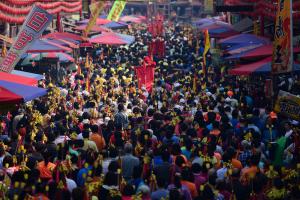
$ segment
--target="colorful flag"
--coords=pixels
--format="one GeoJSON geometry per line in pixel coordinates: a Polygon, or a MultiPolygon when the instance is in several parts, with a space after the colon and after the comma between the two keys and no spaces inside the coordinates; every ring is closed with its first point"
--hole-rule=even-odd
{"type": "Polygon", "coordinates": [[[87,38],[89,33],[92,28],[96,23],[98,17],[103,10],[105,6],[105,1],[98,1],[100,2],[96,2],[90,5],[90,7],[91,15],[88,23],[84,31],[83,32],[83,37],[87,38]]]}
{"type": "Polygon", "coordinates": [[[292,0],[278,0],[277,5],[277,9],[275,29],[274,38],[273,54],[272,67],[272,73],[276,74],[279,73],[284,73],[292,71],[293,61],[293,51],[292,38],[293,40],[292,31],[293,28],[292,23],[292,10],[291,8],[292,4],[292,0]]]}
{"type": "Polygon", "coordinates": [[[124,9],[126,4],[126,0],[116,0],[113,5],[112,9],[111,9],[107,18],[109,20],[114,21],[118,21],[124,9]]]}
{"type": "Polygon", "coordinates": [[[0,71],[10,73],[21,57],[21,55],[25,53],[32,43],[41,36],[43,32],[50,23],[52,20],[53,16],[43,9],[37,6],[33,6],[30,12],[27,16],[25,21],[22,26],[14,43],[0,65],[0,71]]]}
{"type": "Polygon", "coordinates": [[[203,71],[205,77],[206,74],[206,63],[207,65],[206,60],[206,56],[210,48],[210,39],[208,30],[205,30],[204,34],[204,38],[205,42],[203,56],[203,71]]]}

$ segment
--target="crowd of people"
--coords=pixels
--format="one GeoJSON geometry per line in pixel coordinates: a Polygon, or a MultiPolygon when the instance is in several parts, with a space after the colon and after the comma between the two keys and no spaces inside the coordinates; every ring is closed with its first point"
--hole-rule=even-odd
{"type": "Polygon", "coordinates": [[[147,45],[152,39],[147,30],[137,26],[125,31],[137,38],[133,44],[126,46],[99,46],[100,56],[90,52],[87,56],[88,62],[83,58],[78,64],[78,70],[68,71],[61,82],[53,84],[48,77],[39,83],[40,87],[46,87],[49,91],[47,96],[19,106],[16,110],[12,110],[1,117],[0,125],[0,199],[67,199],[80,200],[84,199],[115,200],[119,199],[186,200],[199,199],[203,200],[290,199],[300,199],[299,175],[300,167],[300,153],[299,122],[274,112],[270,101],[265,97],[263,88],[249,89],[247,82],[227,75],[225,71],[208,60],[210,66],[204,72],[202,55],[203,49],[203,38],[181,26],[166,26],[164,38],[166,46],[165,56],[161,58],[153,57],[156,64],[154,85],[150,91],[139,85],[133,67],[141,65],[147,53],[147,45]]]}

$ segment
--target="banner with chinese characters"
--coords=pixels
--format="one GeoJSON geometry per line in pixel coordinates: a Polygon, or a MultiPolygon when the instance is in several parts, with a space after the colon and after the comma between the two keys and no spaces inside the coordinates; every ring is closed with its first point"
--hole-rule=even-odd
{"type": "Polygon", "coordinates": [[[105,6],[105,1],[98,1],[100,2],[96,2],[90,5],[90,7],[91,15],[88,23],[84,31],[83,32],[83,37],[88,37],[88,35],[93,26],[95,25],[98,17],[103,10],[105,6]]]}
{"type": "Polygon", "coordinates": [[[274,39],[273,53],[272,68],[272,72],[275,74],[280,73],[284,73],[292,71],[293,62],[292,39],[292,11],[291,7],[292,5],[291,0],[278,0],[276,19],[274,39]]]}
{"type": "Polygon", "coordinates": [[[116,0],[113,5],[113,6],[110,11],[108,16],[107,19],[113,21],[118,21],[120,17],[122,12],[124,9],[126,4],[126,0],[116,0]]]}
{"type": "Polygon", "coordinates": [[[15,41],[0,65],[0,71],[1,71],[9,73],[12,71],[19,60],[22,54],[26,52],[26,51],[34,41],[40,37],[43,32],[52,20],[53,16],[44,10],[37,6],[34,6],[31,11],[26,18],[26,19],[21,28],[15,41]]]}
{"type": "Polygon", "coordinates": [[[277,102],[276,102],[274,110],[279,113],[283,114],[294,119],[299,120],[300,118],[300,98],[288,92],[283,91],[279,91],[277,102]]]}
{"type": "Polygon", "coordinates": [[[212,0],[204,0],[204,11],[207,13],[213,13],[214,11],[214,1],[212,0]]]}

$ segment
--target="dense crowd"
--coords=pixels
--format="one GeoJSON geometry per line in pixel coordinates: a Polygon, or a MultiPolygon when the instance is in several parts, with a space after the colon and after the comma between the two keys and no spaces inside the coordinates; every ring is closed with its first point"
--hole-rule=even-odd
{"type": "Polygon", "coordinates": [[[215,66],[208,55],[208,67],[205,73],[202,69],[203,38],[181,26],[166,26],[164,39],[166,44],[165,58],[153,57],[156,64],[154,86],[148,92],[144,86],[138,87],[133,67],[141,65],[147,53],[147,45],[152,39],[150,34],[141,27],[133,27],[129,30],[124,31],[136,37],[135,43],[127,46],[98,46],[99,54],[90,51],[87,56],[79,60],[77,70],[68,70],[62,81],[54,84],[47,78],[38,84],[42,87],[47,87],[49,91],[47,96],[19,106],[16,112],[12,110],[1,118],[0,134],[0,175],[1,199],[71,199],[75,200],[90,199],[110,200],[119,199],[187,200],[198,199],[208,200],[253,199],[300,199],[299,177],[300,163],[299,157],[300,153],[299,122],[292,120],[273,111],[271,103],[265,96],[263,87],[251,88],[245,80],[229,76],[220,66],[215,66]]]}

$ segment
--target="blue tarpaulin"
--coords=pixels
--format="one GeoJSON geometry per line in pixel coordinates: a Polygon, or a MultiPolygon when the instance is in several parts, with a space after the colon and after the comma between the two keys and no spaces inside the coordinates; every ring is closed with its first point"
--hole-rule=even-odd
{"type": "Polygon", "coordinates": [[[37,80],[40,80],[46,78],[42,75],[33,73],[26,72],[24,71],[14,70],[13,69],[12,74],[24,76],[29,78],[33,78],[37,80]]]}
{"type": "Polygon", "coordinates": [[[21,96],[24,102],[27,102],[39,97],[43,96],[47,94],[47,90],[46,89],[30,86],[14,83],[6,81],[0,80],[0,87],[4,88],[14,94],[18,96],[21,96]]]}

